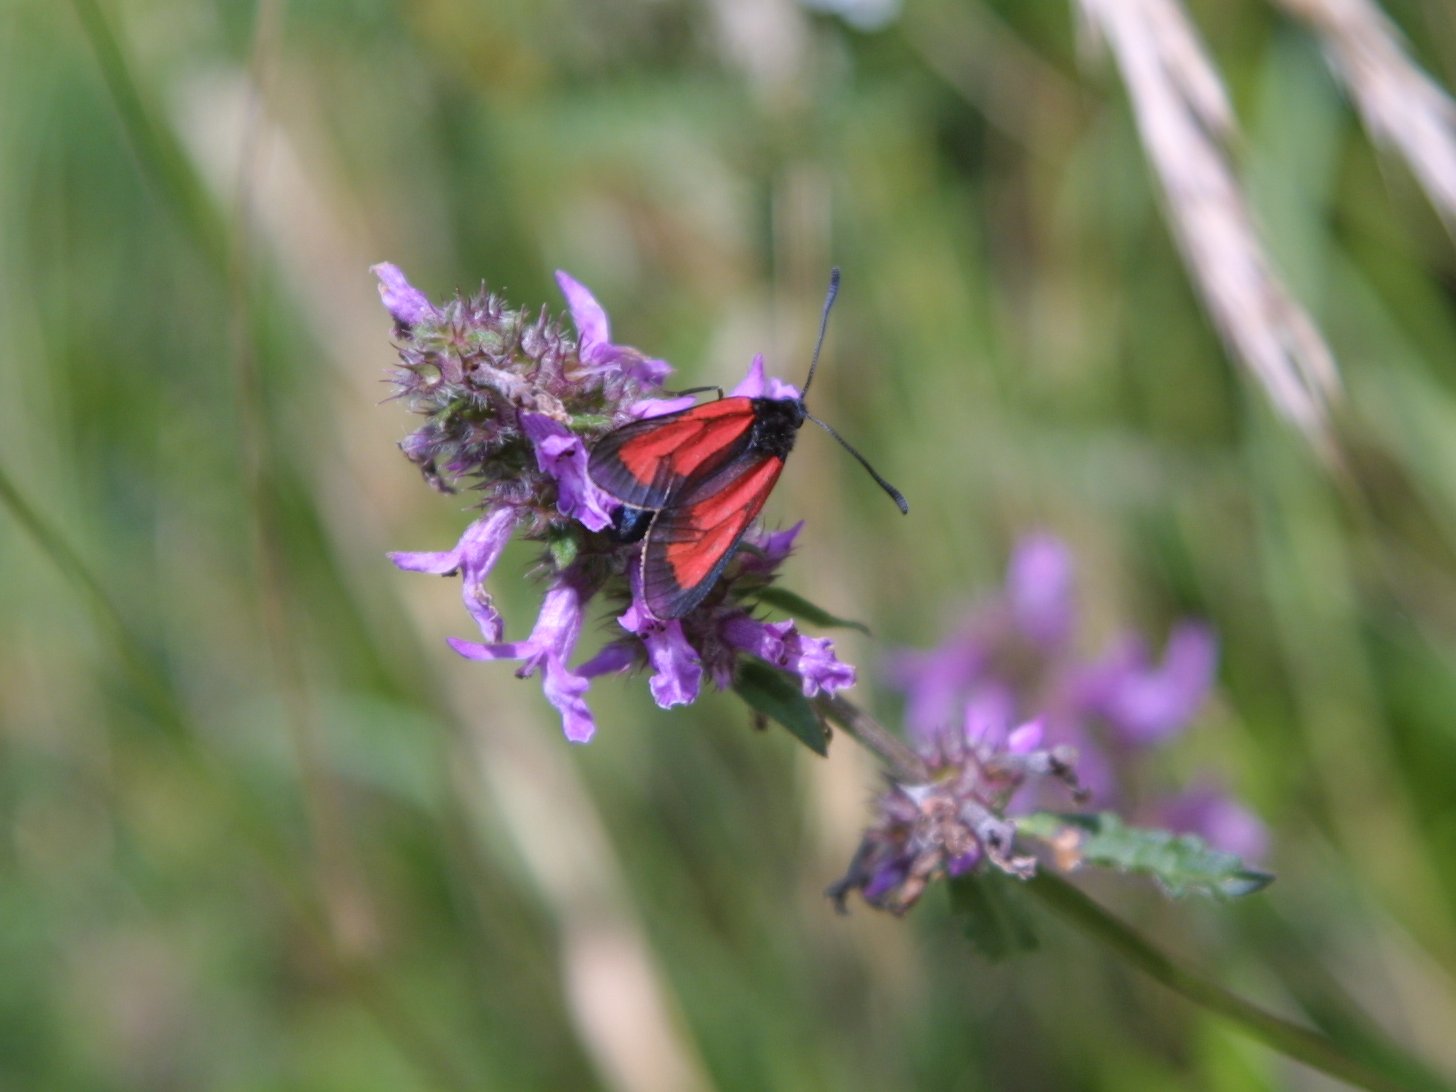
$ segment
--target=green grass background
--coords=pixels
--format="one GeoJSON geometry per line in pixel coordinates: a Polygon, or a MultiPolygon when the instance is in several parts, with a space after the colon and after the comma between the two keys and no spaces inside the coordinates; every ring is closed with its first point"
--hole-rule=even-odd
{"type": "MultiPolygon", "coordinates": [[[[716,695],[687,710],[657,711],[640,680],[597,684],[598,739],[572,749],[534,683],[454,656],[443,637],[472,635],[453,583],[394,571],[387,549],[446,549],[470,517],[461,500],[434,495],[393,446],[411,424],[381,383],[393,354],[368,264],[391,259],[434,296],[487,281],[518,302],[563,310],[551,272],[564,267],[597,292],[620,340],[673,360],[683,384],[735,382],[755,350],[790,381],[803,376],[828,266],[846,278],[813,404],[911,498],[906,520],[826,437],[806,435],[769,507],[773,520],[808,519],[789,586],[876,631],[841,642],[864,676],[858,695],[893,721],[894,701],[874,684],[885,644],[929,644],[996,583],[1018,535],[1047,528],[1077,549],[1089,649],[1132,624],[1159,641],[1178,616],[1209,618],[1223,643],[1217,699],[1167,758],[1170,779],[1221,778],[1270,824],[1276,885],[1239,905],[1169,904],[1137,882],[1092,884],[1103,903],[1234,988],[1419,1081],[1384,1040],[1449,1077],[1456,1061],[1456,249],[1404,168],[1374,152],[1309,39],[1258,2],[1194,5],[1246,129],[1239,157],[1275,259],[1332,340],[1347,386],[1339,433],[1350,472],[1332,477],[1219,346],[1172,246],[1116,74],[1084,50],[1066,4],[916,2],[874,34],[782,3],[464,0],[271,3],[7,0],[0,8],[0,464],[12,488],[0,525],[0,1089],[1319,1088],[1329,1084],[1231,1033],[1031,908],[1041,951],[1005,966],[978,960],[935,892],[908,918],[834,913],[821,894],[849,860],[877,775],[846,738],[822,762],[716,695]]],[[[1429,71],[1456,84],[1456,15],[1444,4],[1390,5],[1429,71]]],[[[528,628],[539,590],[518,579],[532,551],[513,547],[493,580],[514,638],[528,628]]]]}

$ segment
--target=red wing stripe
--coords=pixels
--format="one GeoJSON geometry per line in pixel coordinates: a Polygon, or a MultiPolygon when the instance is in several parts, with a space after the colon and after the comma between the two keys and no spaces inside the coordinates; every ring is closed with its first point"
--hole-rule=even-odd
{"type": "Polygon", "coordinates": [[[705,596],[732,555],[745,530],[760,511],[783,469],[784,461],[776,456],[763,456],[747,468],[730,467],[693,489],[692,493],[658,514],[647,536],[643,566],[645,599],[655,615],[666,618],[678,617],[692,609],[705,596]]]}
{"type": "Polygon", "coordinates": [[[628,505],[652,509],[664,507],[670,497],[693,478],[710,472],[741,453],[748,441],[754,419],[751,399],[734,397],[698,405],[679,412],[626,425],[603,437],[593,449],[589,463],[589,474],[597,486],[628,505]]]}

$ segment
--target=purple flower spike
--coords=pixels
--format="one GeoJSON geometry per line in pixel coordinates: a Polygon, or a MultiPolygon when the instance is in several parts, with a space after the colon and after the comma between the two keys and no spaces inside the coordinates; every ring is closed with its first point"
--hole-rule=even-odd
{"type": "Polygon", "coordinates": [[[662,708],[691,703],[698,697],[703,675],[701,657],[685,636],[681,621],[676,619],[664,621],[653,618],[640,608],[634,597],[634,602],[619,619],[619,623],[643,642],[653,674],[649,682],[649,689],[656,704],[662,708]]]}
{"type": "Polygon", "coordinates": [[[556,280],[567,301],[578,335],[578,357],[583,366],[593,371],[614,371],[649,387],[659,387],[672,369],[665,361],[648,357],[633,348],[611,343],[609,322],[605,311],[587,288],[563,271],[557,270],[556,280]]]}
{"type": "Polygon", "coordinates": [[[1103,715],[1126,741],[1142,744],[1162,740],[1185,728],[1205,702],[1212,686],[1217,657],[1217,641],[1205,626],[1188,623],[1178,626],[1170,636],[1161,667],[1149,667],[1143,647],[1132,643],[1112,662],[1094,688],[1093,710],[1103,715]]]}
{"type": "Polygon", "coordinates": [[[409,327],[438,316],[438,312],[425,295],[410,284],[401,270],[391,263],[385,262],[370,267],[379,282],[378,288],[383,303],[398,324],[409,327]]]}
{"type": "Polygon", "coordinates": [[[452,638],[447,641],[460,655],[476,661],[521,660],[517,676],[525,679],[540,670],[543,676],[543,690],[546,698],[562,713],[565,736],[572,742],[587,742],[594,734],[595,724],[583,697],[590,683],[587,677],[566,667],[580,634],[584,605],[581,591],[571,580],[563,579],[546,592],[537,621],[528,640],[518,642],[481,644],[452,638]]]}
{"type": "Polygon", "coordinates": [[[501,508],[473,522],[465,531],[454,549],[446,552],[392,552],[387,556],[401,570],[444,575],[462,574],[462,598],[465,606],[477,623],[486,641],[498,641],[502,633],[503,622],[483,584],[508,542],[517,520],[516,510],[509,508],[501,508]]]}
{"type": "Polygon", "coordinates": [[[1020,541],[1011,560],[1006,585],[1006,591],[1015,626],[1027,638],[1044,647],[1058,646],[1069,636],[1074,622],[1074,580],[1072,558],[1064,543],[1050,535],[1034,535],[1020,541]]]}
{"type": "MultiPolygon", "coordinates": [[[[791,624],[753,621],[800,528],[768,534],[756,523],[744,534],[741,551],[726,562],[708,599],[679,619],[658,620],[637,607],[620,616],[622,629],[572,667],[589,600],[637,602],[643,544],[624,527],[612,533],[620,502],[601,491],[588,475],[591,449],[615,427],[694,406],[694,397],[666,397],[657,388],[670,371],[667,363],[613,342],[607,314],[590,291],[563,271],[556,274],[576,332],[541,308],[517,308],[487,288],[434,305],[391,263],[373,267],[393,323],[399,362],[390,377],[394,398],[421,419],[399,446],[431,486],[446,493],[468,488],[480,511],[453,551],[391,554],[400,569],[462,576],[462,594],[483,640],[451,639],[451,646],[469,660],[519,660],[519,676],[540,675],[544,694],[561,715],[567,738],[585,742],[595,731],[586,696],[591,679],[604,675],[645,672],[653,699],[663,708],[693,702],[709,682],[721,690],[733,687],[745,656],[762,656],[792,675],[805,694],[834,693],[855,681],[854,669],[838,661],[830,642],[804,636],[791,624]],[[485,590],[485,582],[515,530],[543,548],[535,565],[547,574],[548,590],[528,639],[503,642],[504,625],[485,590]],[[731,627],[737,644],[723,636],[731,627]]],[[[798,395],[792,386],[765,378],[763,359],[757,357],[737,392],[781,398],[798,395]]]]}
{"type": "Polygon", "coordinates": [[[534,447],[540,469],[551,476],[557,483],[558,509],[562,514],[575,519],[592,531],[600,531],[611,524],[609,509],[617,504],[590,481],[587,472],[588,453],[585,443],[559,422],[542,414],[524,413],[521,417],[522,428],[534,447]]]}

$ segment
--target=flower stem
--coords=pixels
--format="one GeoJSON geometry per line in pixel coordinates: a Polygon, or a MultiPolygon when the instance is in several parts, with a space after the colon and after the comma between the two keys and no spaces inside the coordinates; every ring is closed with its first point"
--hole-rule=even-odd
{"type": "Polygon", "coordinates": [[[821,695],[812,702],[822,716],[841,727],[845,732],[876,755],[895,779],[903,783],[918,784],[928,782],[930,775],[925,763],[915,751],[888,731],[866,712],[850,701],[838,695],[821,695]]]}
{"type": "Polygon", "coordinates": [[[1400,1092],[1410,1086],[1375,1070],[1347,1054],[1338,1043],[1317,1032],[1270,1013],[1175,961],[1067,881],[1043,870],[1027,883],[1027,888],[1044,903],[1149,976],[1190,1001],[1232,1022],[1243,1032],[1279,1052],[1353,1086],[1383,1092],[1400,1092]]]}

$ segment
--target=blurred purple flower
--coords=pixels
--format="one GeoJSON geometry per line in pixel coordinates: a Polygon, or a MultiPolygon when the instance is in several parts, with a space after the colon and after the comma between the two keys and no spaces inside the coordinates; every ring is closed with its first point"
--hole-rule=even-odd
{"type": "Polygon", "coordinates": [[[911,735],[936,732],[969,701],[991,701],[1008,706],[1006,716],[1031,716],[1039,705],[1024,698],[1042,687],[1046,666],[1062,653],[1076,623],[1072,558],[1065,544],[1051,536],[1037,533],[1022,540],[1012,554],[1004,593],[974,613],[962,627],[938,647],[928,651],[903,651],[888,658],[888,676],[906,695],[906,724],[911,735]]]}
{"type": "Polygon", "coordinates": [[[1070,636],[1075,623],[1074,568],[1070,552],[1064,543],[1050,535],[1036,534],[1027,537],[1018,544],[1010,563],[1006,590],[1011,622],[1015,630],[1037,647],[1048,650],[1058,647],[1070,636]]]}
{"type": "Polygon", "coordinates": [[[1161,804],[1157,812],[1159,825],[1175,833],[1195,834],[1214,848],[1253,863],[1263,860],[1268,848],[1268,830],[1254,814],[1215,785],[1206,782],[1195,786],[1161,804]]]}
{"type": "MultiPolygon", "coordinates": [[[[1216,672],[1217,640],[1207,625],[1181,622],[1171,632],[1160,663],[1154,660],[1144,640],[1129,634],[1115,642],[1111,651],[1089,662],[1081,657],[1072,642],[1077,623],[1072,555],[1064,543],[1046,534],[1025,538],[1013,551],[1004,591],[980,607],[940,648],[900,654],[890,660],[890,678],[905,692],[907,732],[918,747],[937,746],[948,724],[1010,724],[1038,718],[1050,744],[1077,754],[1077,778],[1096,806],[1151,818],[1176,814],[1184,830],[1205,834],[1213,846],[1261,847],[1264,831],[1252,814],[1222,795],[1202,792],[1175,803],[1146,794],[1150,779],[1142,769],[1147,751],[1184,731],[1208,701],[1216,672]]],[[[1054,806],[1055,800],[1044,788],[1031,790],[1017,807],[1054,806]]]]}
{"type": "Polygon", "coordinates": [[[1087,713],[1101,717],[1123,741],[1133,744],[1152,744],[1183,730],[1205,703],[1211,690],[1217,663],[1217,640],[1206,626],[1186,622],[1172,630],[1161,666],[1151,666],[1145,644],[1138,638],[1129,638],[1103,663],[1093,668],[1084,684],[1082,702],[1087,713]]]}

